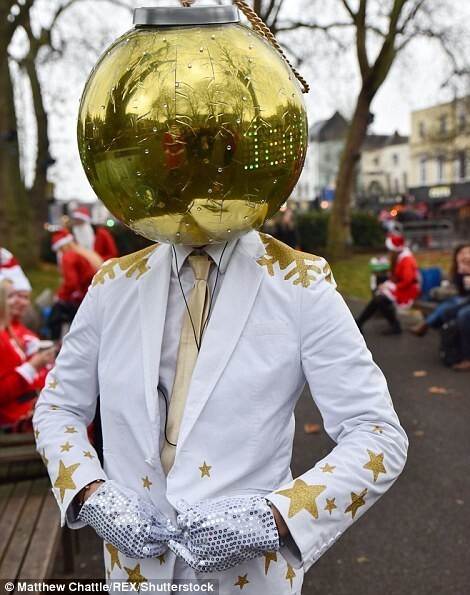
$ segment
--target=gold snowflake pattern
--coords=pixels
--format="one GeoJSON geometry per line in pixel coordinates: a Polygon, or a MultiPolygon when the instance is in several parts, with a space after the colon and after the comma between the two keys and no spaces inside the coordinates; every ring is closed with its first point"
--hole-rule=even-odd
{"type": "Polygon", "coordinates": [[[126,272],[126,277],[131,278],[137,271],[137,276],[134,278],[137,280],[151,268],[147,264],[150,256],[157,247],[153,245],[140,251],[118,258],[112,259],[105,263],[96,274],[93,279],[92,284],[94,286],[105,283],[107,277],[112,280],[116,277],[115,266],[118,265],[121,270],[126,272]]]}
{"type": "MultiPolygon", "coordinates": [[[[293,279],[293,284],[297,285],[301,284],[304,287],[309,287],[311,282],[317,280],[316,274],[321,275],[322,269],[313,263],[316,262],[325,262],[322,258],[306,253],[295,250],[287,246],[278,240],[265,234],[260,233],[260,237],[266,249],[266,253],[257,261],[260,266],[266,266],[269,276],[274,276],[274,265],[278,264],[281,271],[285,271],[289,267],[294,264],[283,278],[287,280],[293,279]]],[[[323,271],[326,281],[333,283],[331,271],[327,262],[323,267],[323,271]]]]}

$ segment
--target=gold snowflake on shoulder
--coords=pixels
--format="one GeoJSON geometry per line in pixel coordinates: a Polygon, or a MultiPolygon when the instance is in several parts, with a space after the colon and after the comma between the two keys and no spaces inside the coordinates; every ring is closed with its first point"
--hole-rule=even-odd
{"type": "Polygon", "coordinates": [[[116,275],[114,268],[117,264],[122,271],[126,271],[126,277],[130,278],[137,272],[136,280],[138,279],[150,269],[147,263],[152,252],[157,248],[153,245],[139,251],[119,258],[112,259],[105,263],[96,274],[91,285],[104,284],[107,276],[110,279],[114,279],[116,275]]]}
{"type": "Polygon", "coordinates": [[[294,279],[292,284],[296,285],[300,284],[304,287],[308,287],[312,281],[317,280],[316,274],[324,273],[326,281],[332,283],[332,277],[330,268],[327,262],[324,264],[323,269],[312,263],[317,262],[323,262],[322,258],[306,253],[295,250],[272,237],[259,233],[266,250],[265,254],[257,261],[259,265],[267,268],[269,275],[274,276],[274,265],[278,263],[280,270],[284,271],[293,264],[294,265],[283,278],[286,280],[294,279]]]}

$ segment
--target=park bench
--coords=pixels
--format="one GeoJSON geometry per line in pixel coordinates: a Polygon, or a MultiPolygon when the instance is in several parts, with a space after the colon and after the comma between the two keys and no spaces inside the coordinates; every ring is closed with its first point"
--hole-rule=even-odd
{"type": "Polygon", "coordinates": [[[58,547],[61,540],[64,559],[64,573],[70,574],[74,569],[74,559],[75,541],[69,528],[61,528],[59,511],[43,463],[36,452],[32,434],[2,434],[0,439],[0,577],[5,580],[26,579],[42,580],[49,577],[57,555],[58,547]]]}
{"type": "Polygon", "coordinates": [[[59,516],[57,512],[57,505],[51,490],[48,478],[43,478],[7,483],[0,486],[0,524],[2,528],[0,535],[0,576],[6,580],[23,579],[29,579],[40,580],[48,577],[54,562],[61,532],[59,516]]]}
{"type": "Polygon", "coordinates": [[[45,469],[40,457],[36,451],[34,437],[33,433],[28,433],[8,434],[0,433],[0,484],[11,482],[15,480],[37,478],[45,475],[45,469]]]}

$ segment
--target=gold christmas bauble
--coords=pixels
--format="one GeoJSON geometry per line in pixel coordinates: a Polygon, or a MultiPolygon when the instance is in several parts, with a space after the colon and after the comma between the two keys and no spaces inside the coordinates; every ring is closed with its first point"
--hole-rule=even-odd
{"type": "Polygon", "coordinates": [[[261,226],[287,199],[299,178],[305,157],[307,141],[307,119],[301,89],[290,68],[270,43],[257,33],[237,23],[171,26],[151,25],[139,26],[122,36],[106,50],[91,73],[83,92],[78,119],[78,141],[81,160],[90,183],[96,194],[115,216],[138,233],[154,241],[196,245],[229,240],[261,226]]]}

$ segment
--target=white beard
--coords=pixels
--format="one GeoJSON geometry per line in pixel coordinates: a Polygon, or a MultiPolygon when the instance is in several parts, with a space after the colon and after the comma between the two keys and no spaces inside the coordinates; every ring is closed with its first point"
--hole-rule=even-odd
{"type": "Polygon", "coordinates": [[[94,249],[95,235],[94,231],[90,223],[84,223],[80,225],[76,225],[72,227],[72,231],[77,243],[81,246],[87,249],[92,250],[94,249]]]}

